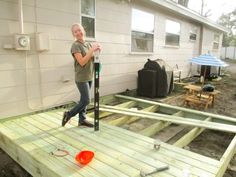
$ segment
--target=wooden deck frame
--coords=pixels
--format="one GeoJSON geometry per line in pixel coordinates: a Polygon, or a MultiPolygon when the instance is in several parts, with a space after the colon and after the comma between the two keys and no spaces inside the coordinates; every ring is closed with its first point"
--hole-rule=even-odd
{"type": "MultiPolygon", "coordinates": [[[[116,97],[122,99],[126,100],[130,100],[145,103],[143,104],[157,105],[159,108],[162,107],[165,113],[174,115],[172,118],[177,118],[175,117],[174,117],[177,112],[178,117],[184,117],[183,114],[189,115],[194,114],[197,116],[194,119],[197,117],[201,120],[202,120],[200,124],[197,125],[185,123],[182,123],[188,125],[197,126],[183,136],[172,145],[179,147],[183,147],[189,144],[190,143],[197,137],[206,129],[213,129],[226,132],[231,132],[236,133],[234,129],[235,128],[236,119],[231,117],[202,112],[179,107],[151,101],[129,97],[121,95],[116,95],[116,97]],[[226,125],[225,127],[231,128],[229,129],[221,129],[216,128],[214,123],[220,123],[217,125],[226,125]],[[178,111],[174,113],[173,114],[173,110],[178,110],[178,111]],[[204,125],[202,122],[206,122],[208,123],[204,125]],[[167,110],[166,112],[165,109],[171,109],[171,111],[167,110]],[[178,113],[183,113],[181,114],[178,115],[178,113]],[[209,126],[204,126],[206,125],[211,125],[209,126]],[[234,125],[232,126],[227,126],[229,125],[234,125]]],[[[233,140],[231,142],[229,146],[222,157],[219,162],[221,164],[217,173],[217,177],[219,177],[223,176],[223,175],[226,170],[228,165],[236,150],[236,135],[233,140]]],[[[179,122],[168,120],[169,121],[162,120],[140,131],[141,135],[151,136],[155,134],[162,129],[170,125],[171,123],[172,122],[177,123],[181,123],[179,122]]],[[[142,115],[135,115],[138,111],[137,112],[133,110],[129,111],[129,109],[128,112],[132,113],[131,114],[127,113],[125,114],[124,118],[129,118],[129,116],[136,116],[150,118],[152,118],[147,116],[149,115],[154,115],[142,112],[142,115]]],[[[118,109],[117,110],[121,115],[123,111],[128,111],[126,110],[122,110],[118,109]]],[[[112,110],[114,111],[110,111],[110,112],[115,113],[116,111],[112,110]]],[[[104,111],[104,108],[101,109],[104,111]]]]}
{"type": "MultiPolygon", "coordinates": [[[[115,105],[116,107],[125,108],[129,108],[134,106],[138,103],[134,101],[126,101],[126,102],[115,105]]],[[[112,114],[113,113],[106,112],[102,112],[99,116],[100,120],[101,119],[108,116],[112,114]]],[[[94,116],[94,112],[91,112],[87,114],[88,116],[93,118],[94,116]]]]}
{"type": "MultiPolygon", "coordinates": [[[[114,120],[110,121],[107,122],[111,125],[114,125],[119,126],[127,123],[128,124],[129,124],[136,121],[136,120],[140,119],[139,117],[135,117],[135,116],[130,118],[126,116],[121,116],[123,117],[120,117],[114,120]]],[[[155,112],[158,108],[158,106],[148,106],[150,107],[143,108],[142,111],[153,112],[155,112]]]]}
{"type": "Polygon", "coordinates": [[[236,126],[227,124],[222,124],[214,122],[206,122],[189,118],[184,118],[172,115],[165,115],[158,113],[153,113],[142,111],[130,110],[132,109],[113,107],[114,106],[99,105],[101,106],[100,110],[102,111],[120,114],[131,116],[135,116],[145,118],[158,120],[170,122],[178,124],[188,125],[191,126],[204,128],[221,131],[225,132],[236,133],[236,126]]]}
{"type": "MultiPolygon", "coordinates": [[[[169,126],[170,124],[171,126],[171,122],[159,121],[156,122],[156,123],[146,128],[139,132],[140,134],[151,137],[152,136],[156,134],[160,131],[169,126]]],[[[175,116],[179,116],[183,115],[183,112],[181,111],[179,111],[173,114],[175,116]]]]}
{"type": "MultiPolygon", "coordinates": [[[[108,104],[118,98],[119,100],[125,101],[114,106],[101,105],[101,112],[102,110],[101,118],[115,114],[125,115],[116,120],[108,121],[107,122],[114,125],[121,125],[125,123],[130,123],[141,118],[157,119],[157,122],[139,132],[141,135],[151,136],[155,134],[172,123],[190,125],[195,127],[190,131],[179,139],[172,145],[169,145],[168,148],[175,150],[174,146],[179,147],[184,147],[190,143],[206,129],[212,129],[220,131],[236,133],[235,125],[236,121],[234,118],[206,113],[201,112],[164,104],[120,95],[110,96],[103,100],[103,104],[108,104]],[[140,103],[146,106],[141,110],[132,110],[131,108],[138,105],[140,103]]],[[[27,151],[21,147],[18,147],[15,141],[9,140],[7,136],[2,135],[0,130],[0,145],[7,152],[20,164],[25,168],[28,164],[23,160],[33,161],[32,157],[28,154],[22,159],[21,153],[26,155],[27,151]],[[15,145],[17,149],[13,150],[15,145]],[[10,152],[8,148],[10,148],[10,152]]],[[[227,167],[236,150],[236,134],[227,149],[221,158],[217,163],[217,170],[215,171],[216,177],[222,177],[227,167]]],[[[25,169],[36,176],[57,176],[60,174],[43,168],[46,166],[52,166],[53,162],[57,167],[61,166],[52,159],[48,159],[49,161],[45,164],[39,160],[37,164],[30,164],[29,169],[25,169]]],[[[98,177],[102,172],[97,172],[92,169],[88,168],[88,171],[85,170],[81,176],[91,176],[94,172],[98,177]]],[[[52,125],[51,129],[57,121],[56,120],[51,124],[50,121],[44,126],[40,118],[39,124],[47,130],[52,125]]],[[[38,122],[37,116],[32,115],[28,115],[34,119],[28,122],[30,124],[32,123],[36,126],[38,122]]],[[[28,146],[23,146],[29,148],[28,150],[34,150],[36,146],[41,146],[41,143],[28,146]]],[[[102,125],[104,129],[116,130],[123,133],[120,129],[112,128],[106,125],[102,125]]],[[[126,133],[129,135],[142,139],[138,134],[132,133],[126,133]]],[[[60,119],[61,115],[57,115],[52,112],[48,114],[60,119]]],[[[123,176],[124,174],[112,169],[114,174],[123,176]]],[[[102,137],[112,138],[112,136],[103,132],[102,137]]],[[[131,172],[125,171],[126,175],[134,173],[138,174],[136,169],[131,172]]],[[[35,131],[22,125],[22,132],[25,128],[29,131],[35,131]]],[[[74,139],[68,139],[68,144],[71,141],[80,146],[74,139]]],[[[15,137],[17,140],[17,134],[13,135],[12,132],[7,132],[11,136],[15,137]]],[[[1,124],[5,122],[0,120],[0,129],[5,128],[1,124]]],[[[139,148],[132,145],[132,148],[143,151],[139,148]]],[[[19,121],[14,117],[13,122],[17,123],[19,121]]],[[[118,168],[121,170],[127,165],[121,164],[124,165],[118,168]]],[[[63,171],[62,175],[66,173],[70,173],[70,171],[63,171]]],[[[74,120],[72,123],[74,126],[77,124],[74,120]]],[[[116,134],[117,137],[122,137],[123,135],[116,134]]],[[[46,114],[42,113],[41,116],[49,116],[46,114]]],[[[93,117],[92,112],[88,116],[93,117]]],[[[28,121],[27,117],[22,119],[28,121]]],[[[215,164],[216,160],[211,159],[215,164]]],[[[54,131],[46,133],[52,134],[54,131]]],[[[75,133],[71,133],[71,135],[76,135],[75,133]]],[[[150,140],[143,138],[148,142],[150,140]]],[[[62,127],[59,131],[63,131],[62,127]]],[[[7,124],[5,125],[10,126],[11,124],[7,124]]],[[[133,142],[138,144],[138,141],[133,142]]],[[[72,158],[67,160],[72,161],[72,158]]],[[[54,136],[57,136],[57,132],[54,136]]],[[[85,135],[89,137],[89,134],[85,135]]],[[[64,137],[64,135],[60,135],[60,136],[64,137]]],[[[151,168],[146,168],[150,170],[151,168]]]]}
{"type": "MultiPolygon", "coordinates": [[[[181,148],[187,146],[189,144],[197,137],[205,130],[205,128],[201,128],[195,127],[197,128],[194,128],[177,141],[173,144],[174,146],[181,147],[181,148]]],[[[211,117],[210,117],[205,120],[206,121],[211,121],[211,117]]]]}
{"type": "Polygon", "coordinates": [[[178,148],[173,149],[170,145],[163,143],[161,149],[157,151],[153,148],[153,139],[130,132],[117,127],[108,126],[101,122],[101,130],[98,132],[94,132],[93,129],[77,127],[77,121],[73,120],[63,128],[60,125],[63,110],[58,113],[58,111],[48,112],[6,121],[0,123],[0,146],[28,171],[34,176],[49,176],[54,177],[71,176],[92,177],[96,176],[101,177],[120,176],[118,177],[139,176],[141,169],[147,172],[153,171],[157,167],[167,164],[170,164],[170,169],[166,171],[153,175],[161,177],[182,177],[182,171],[191,161],[191,172],[195,177],[198,174],[204,174],[213,177],[216,173],[218,162],[209,158],[178,148]],[[81,166],[74,163],[74,154],[83,149],[94,150],[96,154],[95,158],[88,166],[81,166]],[[71,154],[64,157],[56,157],[49,154],[58,147],[65,147],[71,154]],[[17,149],[22,149],[21,151],[17,149]]]}
{"type": "MultiPolygon", "coordinates": [[[[197,116],[202,120],[208,117],[212,117],[212,122],[229,122],[236,125],[236,119],[231,117],[220,115],[215,114],[206,112],[203,112],[186,108],[175,106],[170,105],[162,103],[147,100],[131,97],[130,97],[122,95],[116,95],[115,97],[126,100],[131,100],[148,104],[153,105],[159,105],[160,107],[161,108],[169,110],[169,113],[172,114],[178,111],[182,111],[186,113],[198,115],[197,116]]],[[[168,113],[167,111],[166,113],[168,113]]]]}
{"type": "Polygon", "coordinates": [[[227,149],[223,155],[220,160],[220,167],[217,173],[216,177],[222,177],[224,174],[230,161],[234,155],[236,151],[236,134],[233,139],[227,149]]]}

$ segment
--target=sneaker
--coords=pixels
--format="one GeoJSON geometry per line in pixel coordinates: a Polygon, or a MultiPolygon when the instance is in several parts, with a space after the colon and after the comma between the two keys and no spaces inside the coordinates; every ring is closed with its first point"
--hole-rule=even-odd
{"type": "Polygon", "coordinates": [[[86,120],[81,121],[83,122],[79,122],[79,126],[85,126],[90,127],[94,127],[94,125],[86,120]]]}
{"type": "Polygon", "coordinates": [[[68,112],[64,112],[62,122],[62,126],[64,127],[66,123],[70,120],[70,118],[68,114],[68,112]]]}

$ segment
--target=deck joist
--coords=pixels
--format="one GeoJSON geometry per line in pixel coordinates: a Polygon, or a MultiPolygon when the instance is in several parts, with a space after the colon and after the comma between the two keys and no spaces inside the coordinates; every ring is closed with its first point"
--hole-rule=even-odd
{"type": "MultiPolygon", "coordinates": [[[[151,175],[161,177],[182,177],[188,170],[191,177],[203,176],[214,177],[222,177],[232,156],[234,155],[236,146],[236,136],[232,141],[220,160],[217,160],[180,148],[188,144],[209,126],[198,126],[201,125],[210,125],[218,127],[218,124],[224,127],[221,131],[235,132],[231,130],[235,127],[235,122],[233,118],[206,113],[192,111],[188,109],[173,107],[160,103],[153,102],[122,96],[118,96],[107,99],[113,101],[117,99],[121,102],[117,105],[110,106],[104,105],[101,119],[117,113],[121,116],[113,121],[108,121],[111,125],[101,122],[100,132],[94,132],[92,128],[78,127],[76,119],[71,120],[65,127],[61,127],[61,119],[64,110],[60,109],[13,118],[5,119],[0,121],[0,147],[7,153],[33,176],[51,176],[49,177],[70,176],[93,177],[98,176],[105,177],[140,176],[140,171],[150,172],[161,166],[169,165],[169,169],[165,171],[151,175]],[[174,118],[192,122],[193,129],[177,141],[172,145],[162,142],[157,141],[141,134],[152,135],[164,128],[175,122],[165,119],[157,119],[150,130],[146,129],[140,131],[140,134],[134,133],[112,125],[118,125],[128,123],[139,119],[141,117],[155,119],[155,117],[174,118]],[[85,166],[76,163],[74,159],[75,155],[80,151],[85,149],[95,151],[95,157],[92,162],[85,166]],[[58,157],[50,154],[59,148],[69,151],[69,155],[62,157],[58,157]],[[142,111],[129,109],[128,108],[143,106],[142,111]],[[159,149],[154,148],[155,143],[161,144],[159,149]]],[[[110,104],[105,98],[102,104],[110,104]]]]}

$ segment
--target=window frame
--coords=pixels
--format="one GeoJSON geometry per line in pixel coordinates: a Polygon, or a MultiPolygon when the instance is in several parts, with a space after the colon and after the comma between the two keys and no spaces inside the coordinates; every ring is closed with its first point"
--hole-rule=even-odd
{"type": "Polygon", "coordinates": [[[154,53],[154,49],[155,33],[155,23],[156,19],[155,21],[156,17],[155,14],[150,12],[146,11],[136,8],[132,8],[131,11],[131,26],[130,41],[131,39],[130,46],[130,53],[133,54],[152,54],[154,53]],[[152,14],[154,18],[153,27],[153,32],[149,32],[141,30],[132,29],[132,19],[133,15],[132,17],[133,14],[132,13],[133,9],[143,12],[147,13],[152,14]],[[132,34],[133,32],[144,33],[144,34],[148,34],[153,36],[152,39],[152,47],[151,51],[132,51],[132,34]]]}
{"type": "Polygon", "coordinates": [[[213,44],[212,48],[213,47],[213,50],[219,50],[220,38],[220,34],[216,33],[214,33],[213,44]],[[216,39],[215,41],[215,36],[218,36],[218,42],[216,39]],[[217,48],[214,47],[215,45],[216,44],[217,44],[217,48]]]}
{"type": "Polygon", "coordinates": [[[172,19],[165,19],[165,46],[168,47],[179,48],[180,47],[180,43],[181,31],[181,23],[179,21],[172,19]],[[179,29],[179,34],[171,33],[167,32],[167,30],[166,29],[167,21],[171,21],[179,24],[180,30],[179,29]],[[179,37],[179,41],[178,45],[174,45],[166,44],[166,38],[167,34],[166,36],[167,33],[169,34],[178,35],[179,37]]]}
{"type": "Polygon", "coordinates": [[[189,32],[189,39],[190,41],[195,42],[197,41],[197,38],[198,34],[197,36],[198,32],[197,28],[192,28],[189,32]],[[196,35],[196,39],[191,39],[190,37],[192,34],[196,35]]]}
{"type": "Polygon", "coordinates": [[[94,16],[85,14],[82,13],[82,0],[80,0],[80,22],[82,26],[82,23],[83,25],[82,20],[83,17],[90,18],[94,19],[94,37],[88,37],[86,34],[86,40],[89,41],[96,41],[96,2],[97,4],[96,0],[94,0],[94,16]]]}

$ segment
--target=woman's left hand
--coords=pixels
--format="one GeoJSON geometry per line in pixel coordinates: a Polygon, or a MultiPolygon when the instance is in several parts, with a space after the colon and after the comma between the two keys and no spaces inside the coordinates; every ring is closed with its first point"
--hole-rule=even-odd
{"type": "Polygon", "coordinates": [[[92,45],[92,49],[95,53],[97,51],[101,52],[101,45],[98,43],[93,43],[92,45]]]}

